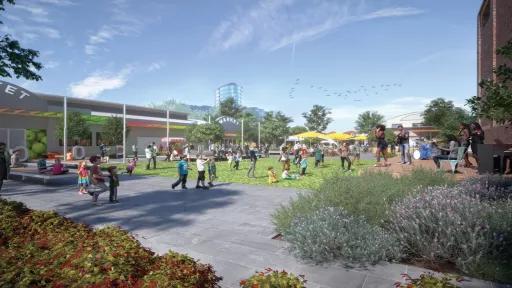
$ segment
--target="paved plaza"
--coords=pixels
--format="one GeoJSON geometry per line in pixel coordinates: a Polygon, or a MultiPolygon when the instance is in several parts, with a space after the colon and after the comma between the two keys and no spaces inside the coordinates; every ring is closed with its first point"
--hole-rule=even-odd
{"type": "MultiPolygon", "coordinates": [[[[205,263],[211,263],[219,276],[224,277],[221,287],[237,287],[240,280],[248,277],[257,270],[261,270],[267,267],[286,270],[295,274],[304,274],[308,280],[307,287],[355,288],[368,287],[392,287],[395,282],[400,279],[400,274],[406,272],[417,276],[423,269],[399,264],[385,264],[364,268],[348,268],[339,263],[320,266],[312,264],[302,263],[289,254],[284,241],[270,239],[275,235],[271,219],[272,212],[296,194],[297,190],[272,187],[222,183],[210,190],[170,190],[171,179],[158,177],[122,176],[119,192],[120,204],[108,204],[108,191],[100,196],[101,206],[92,206],[90,196],[79,196],[73,183],[55,183],[48,186],[10,181],[6,182],[1,197],[23,202],[31,209],[54,210],[66,217],[98,227],[106,225],[118,225],[134,234],[143,244],[158,253],[164,253],[170,249],[187,254],[205,263]]],[[[474,280],[463,283],[465,287],[496,287],[500,285],[474,280]]],[[[195,181],[190,181],[189,187],[194,187],[195,181]]]]}

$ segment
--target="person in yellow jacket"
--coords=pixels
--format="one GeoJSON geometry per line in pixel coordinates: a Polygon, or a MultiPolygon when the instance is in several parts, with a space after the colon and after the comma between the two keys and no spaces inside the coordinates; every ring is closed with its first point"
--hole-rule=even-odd
{"type": "Polygon", "coordinates": [[[274,170],[272,166],[268,167],[267,176],[268,174],[268,183],[270,184],[277,183],[278,181],[275,170],[274,170]]]}

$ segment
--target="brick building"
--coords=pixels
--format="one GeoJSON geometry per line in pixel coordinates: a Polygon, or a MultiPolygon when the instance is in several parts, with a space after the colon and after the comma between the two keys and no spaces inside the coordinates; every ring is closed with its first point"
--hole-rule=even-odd
{"type": "MultiPolygon", "coordinates": [[[[504,63],[512,67],[512,62],[507,60],[502,56],[496,55],[496,49],[504,46],[508,41],[512,39],[512,0],[484,0],[481,6],[478,16],[478,82],[485,79],[496,79],[493,73],[493,69],[504,63]]],[[[497,125],[488,120],[482,119],[482,125],[486,133],[486,143],[493,144],[498,144],[505,143],[512,144],[512,125],[497,125]]],[[[482,96],[481,90],[479,87],[478,92],[478,96],[482,96]]]]}

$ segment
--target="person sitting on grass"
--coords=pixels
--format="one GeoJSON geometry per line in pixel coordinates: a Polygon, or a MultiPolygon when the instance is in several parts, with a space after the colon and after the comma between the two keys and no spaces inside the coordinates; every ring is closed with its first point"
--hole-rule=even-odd
{"type": "Polygon", "coordinates": [[[300,163],[301,172],[300,174],[301,176],[305,176],[307,167],[308,167],[307,155],[304,155],[300,163]]]}
{"type": "Polygon", "coordinates": [[[55,161],[52,168],[52,174],[55,175],[60,175],[65,174],[70,171],[62,164],[60,159],[55,159],[55,161]]]}
{"type": "Polygon", "coordinates": [[[294,180],[298,179],[299,176],[296,174],[291,174],[289,173],[289,169],[285,170],[284,170],[282,174],[281,178],[285,180],[294,180]]]}
{"type": "Polygon", "coordinates": [[[268,183],[270,184],[277,183],[278,181],[275,170],[274,169],[271,165],[269,168],[268,166],[267,176],[268,174],[268,183]]]}

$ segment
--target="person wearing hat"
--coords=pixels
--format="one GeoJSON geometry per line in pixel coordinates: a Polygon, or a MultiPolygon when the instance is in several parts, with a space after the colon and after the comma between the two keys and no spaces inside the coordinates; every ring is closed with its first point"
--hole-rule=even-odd
{"type": "Polygon", "coordinates": [[[408,131],[404,129],[402,123],[397,126],[399,132],[396,137],[397,139],[396,141],[399,146],[400,152],[401,164],[411,164],[411,159],[409,151],[409,131],[408,131]]]}

